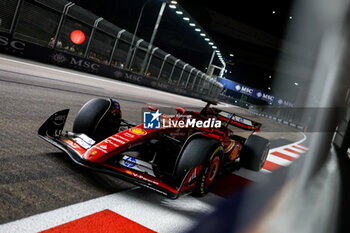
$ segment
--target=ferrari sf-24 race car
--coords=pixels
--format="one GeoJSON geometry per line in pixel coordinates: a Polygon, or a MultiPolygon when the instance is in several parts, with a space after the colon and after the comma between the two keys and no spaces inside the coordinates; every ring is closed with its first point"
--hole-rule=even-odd
{"type": "MultiPolygon", "coordinates": [[[[198,196],[203,196],[208,193],[220,173],[227,171],[232,171],[242,166],[258,172],[264,165],[269,149],[269,141],[252,133],[247,139],[234,134],[229,125],[235,126],[252,131],[257,131],[262,127],[260,123],[212,107],[210,102],[199,112],[181,108],[176,108],[176,114],[171,116],[161,114],[162,122],[174,122],[189,118],[204,121],[210,119],[223,122],[219,128],[215,128],[212,124],[207,127],[182,127],[172,125],[165,127],[164,123],[158,128],[147,128],[142,124],[137,125],[123,119],[119,103],[114,99],[95,98],[89,101],[80,109],[73,123],[73,130],[64,132],[63,129],[70,109],[59,111],[48,118],[38,131],[39,136],[64,152],[77,164],[92,170],[112,175],[124,180],[156,191],[174,199],[181,195],[191,193],[198,196]]],[[[159,112],[155,107],[149,106],[150,110],[159,114],[159,112]]]]}

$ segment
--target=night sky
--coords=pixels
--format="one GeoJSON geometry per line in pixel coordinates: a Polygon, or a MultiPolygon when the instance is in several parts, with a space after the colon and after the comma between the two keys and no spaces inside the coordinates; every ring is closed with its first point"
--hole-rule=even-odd
{"type": "MultiPolygon", "coordinates": [[[[241,40],[235,40],[222,33],[213,32],[205,26],[210,25],[211,19],[208,13],[209,9],[229,17],[237,21],[268,33],[277,37],[283,39],[286,28],[292,21],[290,17],[291,4],[292,0],[286,0],[280,1],[276,0],[258,1],[260,0],[231,1],[217,0],[213,1],[193,0],[178,0],[179,4],[192,16],[211,37],[218,46],[226,59],[231,61],[235,66],[227,65],[227,72],[224,77],[267,91],[271,81],[268,76],[274,75],[274,63],[278,58],[278,51],[258,47],[241,40]],[[265,57],[272,60],[270,67],[262,67],[253,57],[249,58],[249,54],[265,57]],[[235,53],[233,58],[228,55],[231,53],[235,53]]],[[[208,64],[212,53],[212,48],[178,15],[171,9],[167,7],[164,13],[154,44],[163,50],[170,53],[174,56],[204,71],[208,64]]],[[[85,0],[73,0],[76,4],[113,23],[120,27],[132,32],[134,31],[141,7],[145,0],[101,0],[97,1],[85,0]]],[[[158,13],[161,4],[161,0],[152,0],[146,5],[138,33],[137,35],[149,42],[158,13]]],[[[217,58],[214,64],[221,65],[217,58]]]]}

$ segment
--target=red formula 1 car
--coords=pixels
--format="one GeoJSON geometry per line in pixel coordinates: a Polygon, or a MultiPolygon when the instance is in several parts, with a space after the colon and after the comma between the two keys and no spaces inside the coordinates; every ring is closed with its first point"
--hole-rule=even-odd
{"type": "Polygon", "coordinates": [[[119,103],[113,99],[95,98],[86,103],[81,109],[75,119],[72,132],[63,132],[63,130],[69,109],[59,111],[48,118],[38,131],[39,136],[68,154],[75,163],[95,171],[109,174],[130,182],[153,190],[172,198],[176,198],[184,194],[192,193],[199,196],[203,196],[209,191],[221,171],[231,171],[239,166],[243,166],[249,169],[257,171],[261,169],[265,162],[269,148],[269,140],[252,134],[246,139],[233,134],[232,130],[227,127],[233,125],[249,130],[255,131],[259,130],[261,124],[211,107],[209,102],[200,112],[177,108],[174,116],[166,116],[153,107],[149,107],[155,118],[159,117],[158,126],[151,128],[144,128],[144,124],[137,125],[122,119],[119,103]]]}

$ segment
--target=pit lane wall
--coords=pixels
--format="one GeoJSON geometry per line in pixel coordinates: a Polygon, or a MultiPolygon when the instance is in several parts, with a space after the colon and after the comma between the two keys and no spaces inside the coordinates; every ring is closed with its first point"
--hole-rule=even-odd
{"type": "Polygon", "coordinates": [[[72,3],[65,0],[9,0],[0,2],[0,52],[43,62],[111,78],[195,98],[204,98],[216,102],[223,87],[219,82],[199,70],[161,50],[152,46],[151,52],[147,54],[149,44],[143,40],[124,30],[72,3]],[[81,30],[85,36],[85,41],[79,45],[72,42],[70,36],[73,30],[81,30]]]}

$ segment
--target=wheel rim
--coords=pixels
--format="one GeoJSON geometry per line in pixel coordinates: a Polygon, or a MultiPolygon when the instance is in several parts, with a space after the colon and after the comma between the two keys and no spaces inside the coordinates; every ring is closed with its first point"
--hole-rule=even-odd
{"type": "Polygon", "coordinates": [[[212,161],[209,167],[208,171],[206,175],[206,179],[205,183],[207,187],[211,185],[215,179],[215,178],[217,175],[219,170],[220,160],[219,156],[216,156],[212,161]]]}

